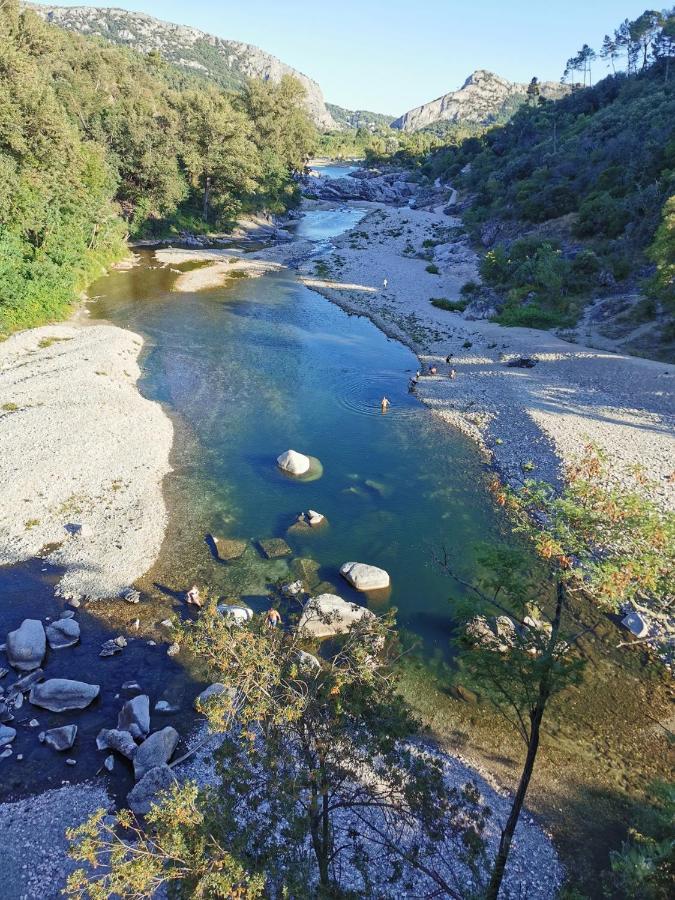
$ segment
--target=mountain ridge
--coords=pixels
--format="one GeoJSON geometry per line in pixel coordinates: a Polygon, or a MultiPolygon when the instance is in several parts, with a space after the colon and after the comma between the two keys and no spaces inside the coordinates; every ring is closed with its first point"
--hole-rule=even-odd
{"type": "Polygon", "coordinates": [[[98,36],[114,44],[126,46],[144,53],[158,51],[168,61],[191,72],[211,78],[227,89],[238,88],[249,77],[278,82],[285,75],[294,76],[306,90],[306,107],[316,126],[325,131],[337,129],[337,125],[327,107],[319,84],[308,76],[254,45],[239,41],[222,38],[189,26],[175,24],[141,13],[110,7],[61,6],[26,3],[27,7],[47,21],[57,26],[86,35],[98,36]]]}
{"type": "MultiPolygon", "coordinates": [[[[459,89],[442,95],[429,102],[409,110],[390,124],[392,128],[403,131],[417,131],[440,122],[488,125],[509,117],[516,107],[526,100],[528,85],[510,81],[484,69],[478,69],[471,73],[459,89]]],[[[570,87],[556,82],[541,82],[539,86],[540,96],[546,99],[558,99],[570,92],[570,87]]]]}

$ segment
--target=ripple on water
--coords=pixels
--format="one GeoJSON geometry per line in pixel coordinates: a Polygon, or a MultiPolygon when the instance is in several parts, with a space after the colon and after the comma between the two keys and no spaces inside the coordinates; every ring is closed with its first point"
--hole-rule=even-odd
{"type": "Polygon", "coordinates": [[[394,418],[411,418],[420,415],[422,408],[418,401],[405,390],[406,374],[398,372],[381,371],[362,373],[354,372],[345,374],[337,387],[337,401],[344,410],[364,416],[386,416],[394,418]],[[381,399],[386,396],[391,404],[385,415],[381,410],[381,399]]]}

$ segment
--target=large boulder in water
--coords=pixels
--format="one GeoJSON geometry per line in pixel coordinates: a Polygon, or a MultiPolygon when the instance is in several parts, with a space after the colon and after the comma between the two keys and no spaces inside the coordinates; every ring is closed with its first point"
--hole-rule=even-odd
{"type": "Polygon", "coordinates": [[[280,455],[277,459],[277,464],[280,469],[289,474],[296,476],[300,476],[305,474],[309,471],[311,462],[309,457],[296,451],[289,449],[280,455]]]}
{"type": "Polygon", "coordinates": [[[58,751],[64,751],[73,747],[78,730],[77,725],[72,724],[51,729],[45,732],[44,737],[44,742],[49,746],[58,751]]]}
{"type": "Polygon", "coordinates": [[[348,602],[333,594],[322,594],[309,600],[305,606],[298,625],[298,630],[309,637],[318,638],[324,638],[348,632],[352,625],[364,618],[373,617],[373,613],[369,610],[354,603],[348,602]]]}
{"type": "Polygon", "coordinates": [[[150,731],[150,720],[149,695],[140,694],[125,702],[118,716],[117,730],[129,732],[134,738],[138,739],[146,737],[150,731]]]}
{"type": "Polygon", "coordinates": [[[46,636],[42,621],[33,619],[25,619],[17,630],[7,633],[6,649],[8,660],[13,667],[21,671],[31,671],[40,667],[46,651],[46,636]]]}
{"type": "Polygon", "coordinates": [[[384,570],[367,564],[356,562],[346,562],[340,568],[340,573],[356,590],[364,592],[385,589],[390,586],[390,575],[384,570]]]}
{"type": "Polygon", "coordinates": [[[100,693],[100,686],[67,679],[55,678],[33,686],[29,695],[29,699],[32,704],[49,710],[53,712],[62,712],[75,709],[82,709],[88,706],[100,693]]]}
{"type": "Polygon", "coordinates": [[[46,628],[46,634],[50,648],[54,650],[66,648],[74,645],[80,640],[80,625],[72,618],[64,618],[56,621],[46,628]]]}
{"type": "Polygon", "coordinates": [[[178,732],[170,725],[159,731],[152,733],[137,749],[133,759],[135,779],[140,780],[151,769],[168,763],[174,751],[179,739],[178,732]]]}

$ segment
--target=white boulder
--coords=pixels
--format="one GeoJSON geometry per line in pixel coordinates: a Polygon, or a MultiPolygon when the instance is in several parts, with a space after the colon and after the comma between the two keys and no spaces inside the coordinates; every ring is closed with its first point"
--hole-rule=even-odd
{"type": "Polygon", "coordinates": [[[309,471],[311,463],[309,457],[296,451],[289,449],[280,455],[277,459],[277,463],[278,467],[289,474],[296,476],[304,475],[309,471]]]}
{"type": "Polygon", "coordinates": [[[217,607],[219,613],[224,616],[232,620],[237,624],[243,624],[251,620],[253,616],[253,611],[248,607],[239,605],[225,604],[219,604],[217,607]]]}
{"type": "Polygon", "coordinates": [[[324,638],[348,632],[352,625],[364,618],[373,618],[373,613],[369,610],[354,603],[348,602],[336,595],[330,594],[322,594],[309,600],[305,606],[298,625],[298,630],[309,637],[324,638]]]}
{"type": "Polygon", "coordinates": [[[624,617],[621,622],[622,626],[631,632],[636,638],[643,638],[649,633],[650,627],[649,621],[637,611],[633,610],[624,617]]]}
{"type": "Polygon", "coordinates": [[[390,575],[384,570],[367,564],[356,562],[346,562],[340,568],[340,573],[357,591],[370,591],[384,589],[390,587],[390,575]]]}

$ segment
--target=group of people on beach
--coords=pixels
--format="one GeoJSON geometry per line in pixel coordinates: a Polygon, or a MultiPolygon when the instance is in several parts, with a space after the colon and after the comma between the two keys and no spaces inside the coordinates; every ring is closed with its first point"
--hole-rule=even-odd
{"type": "MultiPolygon", "coordinates": [[[[432,365],[427,368],[423,367],[421,371],[417,370],[414,377],[410,378],[408,388],[410,393],[416,389],[419,379],[422,377],[436,376],[438,373],[438,369],[436,365],[432,365]]],[[[456,379],[457,375],[456,370],[451,366],[446,376],[452,380],[456,379]]],[[[446,358],[446,363],[450,365],[452,355],[450,353],[446,358]]]]}

